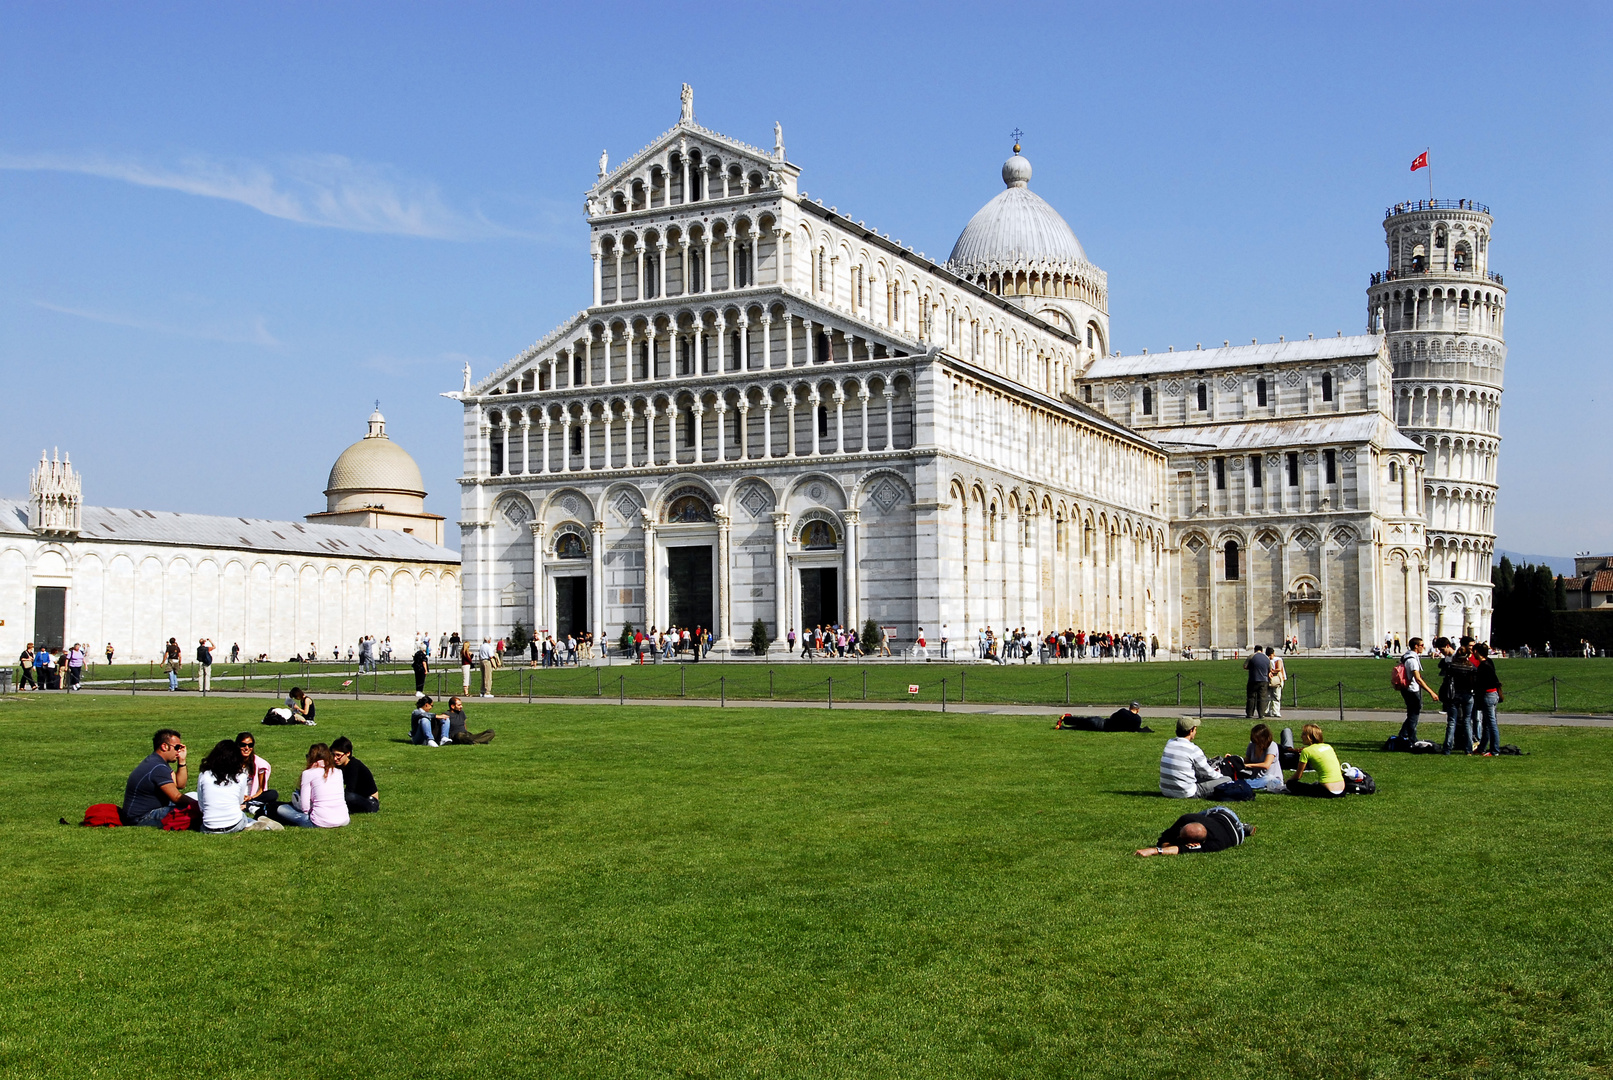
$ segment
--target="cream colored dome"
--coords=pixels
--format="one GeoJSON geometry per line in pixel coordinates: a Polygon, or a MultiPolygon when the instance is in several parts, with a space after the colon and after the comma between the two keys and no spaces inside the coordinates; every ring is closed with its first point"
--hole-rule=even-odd
{"type": "Polygon", "coordinates": [[[1055,209],[1028,188],[1032,170],[1028,160],[1019,155],[1017,151],[1002,167],[1005,189],[978,211],[962,231],[948,261],[949,268],[963,276],[1022,267],[1081,268],[1087,265],[1085,252],[1069,225],[1055,209]]]}
{"type": "Polygon", "coordinates": [[[343,451],[330,471],[326,491],[328,512],[378,506],[401,512],[421,512],[425,493],[421,472],[411,455],[386,435],[384,417],[377,411],[369,418],[370,433],[343,451]]]}

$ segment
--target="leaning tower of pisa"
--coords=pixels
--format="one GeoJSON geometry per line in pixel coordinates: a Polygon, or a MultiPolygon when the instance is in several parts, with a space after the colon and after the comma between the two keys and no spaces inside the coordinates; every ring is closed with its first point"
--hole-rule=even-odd
{"type": "Polygon", "coordinates": [[[1427,627],[1432,635],[1469,633],[1483,640],[1489,636],[1492,605],[1490,570],[1493,550],[1500,407],[1505,356],[1504,330],[1505,292],[1501,275],[1491,270],[1488,258],[1493,219],[1487,206],[1468,199],[1404,202],[1388,209],[1384,221],[1389,269],[1372,275],[1368,293],[1370,327],[1385,333],[1393,372],[1397,424],[1406,435],[1426,448],[1424,491],[1429,558],[1427,627]]]}

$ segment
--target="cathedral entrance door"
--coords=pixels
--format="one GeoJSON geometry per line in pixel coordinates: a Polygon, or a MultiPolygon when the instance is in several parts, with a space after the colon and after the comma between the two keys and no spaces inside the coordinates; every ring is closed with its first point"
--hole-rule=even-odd
{"type": "Polygon", "coordinates": [[[62,648],[65,643],[65,608],[66,588],[40,586],[35,589],[35,609],[33,641],[40,648],[62,648]]]}
{"type": "Polygon", "coordinates": [[[803,630],[820,625],[832,625],[840,622],[840,614],[838,592],[838,570],[834,568],[818,568],[800,570],[801,621],[803,630]]]}
{"type": "Polygon", "coordinates": [[[1317,648],[1317,639],[1316,612],[1302,611],[1297,613],[1298,628],[1297,632],[1300,648],[1317,648]]]}
{"type": "Polygon", "coordinates": [[[668,610],[669,626],[713,629],[712,547],[708,545],[668,548],[668,610]]]}
{"type": "Polygon", "coordinates": [[[587,578],[580,576],[555,578],[555,616],[554,623],[556,640],[562,640],[569,634],[581,635],[588,627],[587,612],[587,578]]]}

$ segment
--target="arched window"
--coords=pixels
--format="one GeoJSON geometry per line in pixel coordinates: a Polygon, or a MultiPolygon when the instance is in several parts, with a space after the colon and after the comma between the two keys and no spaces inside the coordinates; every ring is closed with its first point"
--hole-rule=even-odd
{"type": "Polygon", "coordinates": [[[572,367],[572,376],[571,385],[575,386],[579,386],[583,384],[585,372],[585,357],[583,354],[574,352],[572,367]]]}
{"type": "Polygon", "coordinates": [[[647,299],[653,299],[658,297],[657,289],[658,287],[657,256],[646,254],[644,262],[644,270],[645,280],[642,287],[643,296],[647,299]]]}
{"type": "Polygon", "coordinates": [[[583,430],[580,424],[571,427],[570,437],[571,445],[570,450],[570,454],[577,457],[583,453],[583,430]]]}
{"type": "Polygon", "coordinates": [[[833,549],[838,545],[833,529],[827,522],[820,520],[815,520],[806,523],[801,532],[801,545],[803,549],[814,550],[833,549]]]}
{"type": "Polygon", "coordinates": [[[1142,390],[1142,411],[1144,415],[1153,415],[1153,396],[1151,388],[1145,387],[1142,390]]]}
{"type": "Polygon", "coordinates": [[[1267,381],[1263,378],[1257,379],[1256,388],[1257,405],[1264,408],[1268,403],[1267,396],[1267,381]]]}
{"type": "Polygon", "coordinates": [[[586,545],[581,537],[574,533],[567,533],[562,535],[557,539],[555,547],[555,555],[557,559],[583,559],[587,557],[586,545]]]}
{"type": "Polygon", "coordinates": [[[1083,401],[1086,403],[1092,403],[1092,389],[1090,385],[1083,385],[1083,401]]]}
{"type": "Polygon", "coordinates": [[[826,406],[820,405],[817,410],[817,418],[818,434],[820,439],[828,437],[829,433],[829,424],[828,411],[826,406]]]}
{"type": "Polygon", "coordinates": [[[1458,244],[1453,255],[1453,269],[1464,272],[1469,269],[1470,257],[1468,245],[1464,242],[1458,244]]]}
{"type": "Polygon", "coordinates": [[[1202,411],[1207,410],[1208,404],[1208,389],[1205,383],[1197,384],[1196,395],[1197,410],[1202,411]]]}
{"type": "Polygon", "coordinates": [[[737,288],[746,288],[750,283],[750,254],[746,247],[742,245],[735,248],[735,284],[737,288]]]}
{"type": "Polygon", "coordinates": [[[1392,482],[1399,480],[1399,468],[1397,462],[1391,461],[1389,464],[1389,480],[1392,482]]]}
{"type": "Polygon", "coordinates": [[[1323,373],[1321,381],[1321,392],[1323,401],[1332,401],[1334,392],[1333,377],[1331,373],[1323,373]]]}
{"type": "Polygon", "coordinates": [[[1224,551],[1225,557],[1225,580],[1235,581],[1240,579],[1240,550],[1237,541],[1230,540],[1226,542],[1224,551]]]}

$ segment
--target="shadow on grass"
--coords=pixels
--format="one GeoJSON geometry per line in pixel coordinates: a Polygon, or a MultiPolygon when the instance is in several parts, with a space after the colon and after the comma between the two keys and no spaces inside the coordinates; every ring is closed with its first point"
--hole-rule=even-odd
{"type": "Polygon", "coordinates": [[[1140,797],[1154,799],[1162,799],[1165,797],[1156,789],[1154,790],[1119,790],[1106,792],[1106,794],[1113,794],[1128,797],[1140,797]]]}

